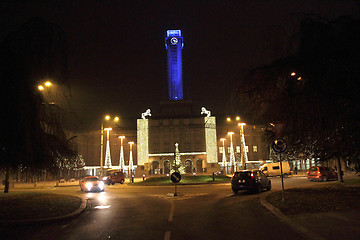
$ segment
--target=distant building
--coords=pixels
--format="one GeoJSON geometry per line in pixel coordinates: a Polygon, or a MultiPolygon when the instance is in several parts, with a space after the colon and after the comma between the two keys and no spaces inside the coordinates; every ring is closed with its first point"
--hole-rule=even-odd
{"type": "MultiPolygon", "coordinates": [[[[254,126],[246,125],[244,129],[245,145],[241,148],[240,139],[240,134],[237,127],[224,122],[217,126],[216,117],[211,115],[211,112],[204,107],[200,109],[194,109],[193,101],[184,99],[182,67],[182,60],[183,38],[181,30],[167,30],[165,40],[167,55],[167,75],[168,101],[160,102],[157,110],[152,113],[150,109],[146,110],[137,121],[137,129],[128,129],[126,133],[120,129],[114,128],[109,137],[110,145],[111,164],[115,169],[120,164],[120,140],[116,138],[121,135],[126,136],[124,147],[125,171],[129,172],[129,165],[133,165],[137,177],[144,175],[169,174],[174,163],[175,155],[175,144],[178,144],[181,164],[187,174],[197,174],[224,171],[224,163],[219,164],[223,159],[223,153],[225,153],[226,162],[230,162],[230,154],[236,165],[236,169],[241,169],[241,151],[246,151],[245,155],[247,167],[255,168],[264,161],[268,160],[268,150],[263,141],[261,128],[254,126]],[[229,140],[224,150],[220,138],[226,138],[229,130],[234,131],[233,140],[233,152],[229,148],[229,140]],[[135,142],[132,146],[132,157],[130,157],[130,150],[127,142],[135,142]]],[[[87,171],[96,174],[100,174],[100,161],[104,164],[105,153],[100,160],[101,140],[100,129],[90,133],[79,134],[79,150],[85,159],[87,171]]],[[[102,152],[106,153],[104,137],[102,152]]],[[[109,162],[109,151],[107,160],[109,162]]]]}

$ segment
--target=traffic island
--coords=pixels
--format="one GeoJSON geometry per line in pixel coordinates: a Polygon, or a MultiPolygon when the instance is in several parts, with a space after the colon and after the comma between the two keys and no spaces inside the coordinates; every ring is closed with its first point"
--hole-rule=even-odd
{"type": "Polygon", "coordinates": [[[267,194],[261,197],[261,204],[278,217],[282,221],[286,223],[310,239],[359,239],[360,235],[360,222],[358,217],[360,214],[360,179],[353,179],[342,183],[319,183],[319,186],[308,188],[294,188],[285,190],[285,198],[283,202],[281,192],[275,192],[267,194]]]}
{"type": "Polygon", "coordinates": [[[26,224],[55,221],[78,216],[86,209],[86,203],[79,198],[74,196],[49,193],[27,192],[11,192],[6,194],[2,193],[0,195],[0,225],[15,224],[26,224]]]}

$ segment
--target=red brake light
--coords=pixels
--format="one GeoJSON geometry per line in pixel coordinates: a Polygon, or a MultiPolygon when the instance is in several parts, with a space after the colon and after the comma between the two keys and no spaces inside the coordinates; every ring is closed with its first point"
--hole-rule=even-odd
{"type": "Polygon", "coordinates": [[[254,173],[252,171],[251,175],[252,179],[254,177],[254,173]]]}
{"type": "Polygon", "coordinates": [[[319,174],[320,174],[320,171],[316,172],[319,174]]]}

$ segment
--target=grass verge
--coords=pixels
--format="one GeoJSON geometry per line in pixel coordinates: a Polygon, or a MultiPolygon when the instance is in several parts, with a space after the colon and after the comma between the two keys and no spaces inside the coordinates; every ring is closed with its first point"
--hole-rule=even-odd
{"type": "Polygon", "coordinates": [[[287,215],[293,215],[301,213],[314,213],[332,211],[360,210],[360,179],[352,179],[342,183],[338,183],[326,184],[320,187],[308,188],[294,188],[286,190],[284,196],[286,201],[281,201],[282,196],[281,191],[272,193],[267,196],[266,200],[287,215]]]}
{"type": "Polygon", "coordinates": [[[12,192],[8,193],[0,193],[0,219],[4,221],[9,220],[25,220],[47,218],[52,217],[56,217],[64,215],[69,214],[78,209],[81,203],[81,199],[77,197],[73,196],[57,194],[47,193],[25,192],[12,192]]]}
{"type": "MultiPolygon", "coordinates": [[[[183,175],[180,182],[179,181],[180,186],[182,183],[183,185],[188,184],[194,184],[215,183],[229,183],[231,178],[227,176],[223,175],[216,175],[215,177],[215,181],[213,181],[213,179],[212,175],[183,175]]],[[[171,181],[170,176],[166,176],[164,177],[153,177],[149,178],[144,181],[135,183],[132,184],[134,185],[170,185],[174,184],[171,181]]]]}

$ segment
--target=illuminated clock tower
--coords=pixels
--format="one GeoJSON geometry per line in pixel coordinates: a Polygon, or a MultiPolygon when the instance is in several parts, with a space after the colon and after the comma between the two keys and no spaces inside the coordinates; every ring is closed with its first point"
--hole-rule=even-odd
{"type": "Polygon", "coordinates": [[[167,57],[168,79],[168,100],[183,100],[183,91],[182,68],[182,56],[183,42],[183,38],[181,34],[181,30],[168,30],[165,39],[165,44],[167,52],[167,57]]]}

